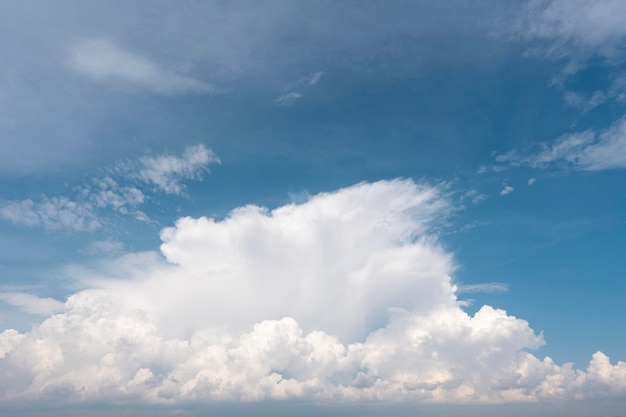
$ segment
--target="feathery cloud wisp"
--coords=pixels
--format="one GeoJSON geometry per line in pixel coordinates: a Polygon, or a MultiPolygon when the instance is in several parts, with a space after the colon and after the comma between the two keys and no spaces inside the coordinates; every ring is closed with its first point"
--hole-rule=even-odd
{"type": "Polygon", "coordinates": [[[215,87],[205,82],[173,72],[146,58],[136,54],[125,51],[109,41],[103,40],[86,40],[73,45],[69,59],[69,65],[75,70],[99,82],[111,80],[124,82],[130,85],[147,89],[156,93],[167,94],[173,94],[196,93],[200,94],[213,93],[218,91],[215,87]]]}

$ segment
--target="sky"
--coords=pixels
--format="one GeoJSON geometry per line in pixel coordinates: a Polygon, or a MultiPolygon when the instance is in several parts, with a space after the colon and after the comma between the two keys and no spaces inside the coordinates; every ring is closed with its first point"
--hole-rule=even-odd
{"type": "Polygon", "coordinates": [[[0,408],[15,416],[208,416],[290,415],[373,416],[626,416],[626,279],[626,3],[618,0],[286,1],[48,1],[0,2],[0,408]]]}

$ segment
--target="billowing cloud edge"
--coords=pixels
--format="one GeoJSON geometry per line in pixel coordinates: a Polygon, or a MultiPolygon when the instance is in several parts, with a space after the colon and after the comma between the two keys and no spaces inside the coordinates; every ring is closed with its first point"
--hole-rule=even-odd
{"type": "Polygon", "coordinates": [[[472,317],[463,310],[452,277],[455,267],[451,256],[438,243],[433,225],[450,211],[450,205],[439,189],[405,179],[362,184],[313,197],[301,204],[291,204],[271,210],[249,205],[232,211],[224,220],[184,217],[162,232],[162,254],[130,254],[111,262],[108,273],[81,270],[79,278],[92,287],[69,296],[62,313],[52,315],[27,333],[9,329],[0,333],[0,400],[6,403],[30,401],[138,403],[165,404],[303,399],[325,402],[374,401],[436,403],[498,403],[625,396],[626,392],[626,362],[611,363],[605,353],[595,352],[586,370],[574,369],[572,364],[557,365],[550,357],[539,359],[528,351],[543,345],[543,336],[534,332],[526,321],[491,306],[482,306],[472,317]]]}

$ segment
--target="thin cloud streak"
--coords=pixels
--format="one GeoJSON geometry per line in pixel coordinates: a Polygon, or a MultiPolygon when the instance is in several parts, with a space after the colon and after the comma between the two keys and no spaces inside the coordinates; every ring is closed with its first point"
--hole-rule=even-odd
{"type": "Polygon", "coordinates": [[[146,89],[156,93],[165,94],[183,94],[187,93],[204,94],[220,92],[217,88],[205,82],[175,73],[144,57],[137,54],[128,52],[107,40],[96,39],[80,41],[72,47],[68,62],[71,68],[98,82],[122,82],[132,86],[146,89]]]}

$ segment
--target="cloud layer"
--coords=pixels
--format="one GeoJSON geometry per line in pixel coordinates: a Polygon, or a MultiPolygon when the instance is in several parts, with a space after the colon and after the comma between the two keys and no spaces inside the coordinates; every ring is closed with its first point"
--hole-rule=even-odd
{"type": "Polygon", "coordinates": [[[455,268],[451,257],[434,238],[436,226],[449,212],[450,206],[438,188],[416,184],[408,179],[365,184],[315,196],[303,204],[290,204],[271,211],[255,206],[240,207],[223,220],[184,217],[162,232],[162,257],[154,253],[131,253],[117,259],[99,271],[74,269],[75,278],[92,287],[70,296],[62,312],[51,316],[25,334],[9,329],[0,334],[0,397],[6,402],[23,400],[96,401],[173,404],[200,401],[251,401],[294,398],[333,401],[362,400],[491,403],[555,398],[568,399],[626,394],[626,362],[613,365],[603,353],[595,353],[586,371],[572,369],[572,365],[556,365],[549,357],[541,360],[526,351],[543,345],[543,339],[524,321],[487,305],[471,316],[464,312],[451,276],[455,268]]]}

